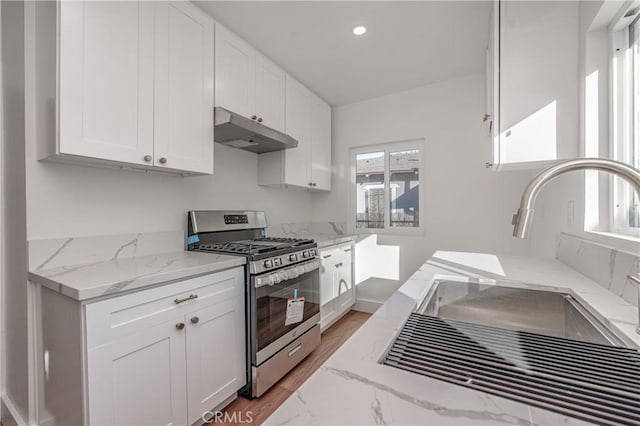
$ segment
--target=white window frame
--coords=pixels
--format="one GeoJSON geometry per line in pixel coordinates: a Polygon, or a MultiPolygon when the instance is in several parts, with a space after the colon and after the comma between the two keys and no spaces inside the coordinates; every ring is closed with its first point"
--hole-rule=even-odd
{"type": "MultiPolygon", "coordinates": [[[[634,82],[633,71],[635,67],[640,67],[640,57],[634,57],[630,44],[630,26],[637,19],[638,13],[634,16],[618,18],[611,28],[612,48],[612,73],[611,84],[612,96],[611,103],[612,109],[611,119],[612,134],[611,154],[612,158],[632,165],[635,157],[639,155],[640,145],[637,141],[640,133],[640,129],[634,129],[634,108],[640,108],[640,100],[634,93],[634,85],[640,82],[634,82]],[[634,153],[634,143],[637,148],[634,153]]],[[[611,181],[610,192],[610,200],[609,229],[611,233],[624,236],[640,237],[640,228],[635,228],[628,226],[628,214],[629,206],[633,199],[627,183],[621,179],[615,177],[611,181]]],[[[624,14],[639,4],[634,3],[624,9],[624,14]]]]}
{"type": "Polygon", "coordinates": [[[420,138],[354,147],[349,150],[350,159],[349,180],[350,184],[349,193],[349,217],[348,228],[350,233],[359,234],[384,234],[393,235],[424,236],[425,232],[426,211],[425,204],[426,199],[425,194],[425,138],[420,138]],[[419,191],[418,195],[419,227],[390,227],[390,185],[389,156],[391,152],[414,150],[419,150],[419,191]],[[356,156],[361,154],[383,152],[385,157],[384,163],[385,167],[384,176],[385,194],[384,198],[385,208],[385,221],[384,228],[356,228],[357,213],[356,198],[356,156]]]}

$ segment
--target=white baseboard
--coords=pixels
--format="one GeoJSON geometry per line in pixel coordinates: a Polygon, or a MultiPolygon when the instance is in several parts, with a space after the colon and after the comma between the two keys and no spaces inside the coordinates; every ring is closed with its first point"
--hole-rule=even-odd
{"type": "Polygon", "coordinates": [[[28,424],[25,420],[19,413],[17,409],[11,399],[7,395],[3,394],[0,397],[0,401],[2,405],[2,409],[3,415],[2,419],[3,423],[3,426],[10,426],[14,425],[19,426],[28,426],[28,424]]]}
{"type": "Polygon", "coordinates": [[[357,311],[369,313],[373,313],[382,306],[383,302],[373,300],[365,299],[361,299],[357,298],[355,305],[351,308],[357,311]]]}

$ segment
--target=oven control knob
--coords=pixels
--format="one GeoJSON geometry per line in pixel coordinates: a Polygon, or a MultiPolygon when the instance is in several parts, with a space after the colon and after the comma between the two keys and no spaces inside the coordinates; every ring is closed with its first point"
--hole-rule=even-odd
{"type": "Polygon", "coordinates": [[[274,260],[274,266],[280,266],[282,265],[282,261],[281,258],[277,258],[275,259],[274,260]]]}
{"type": "Polygon", "coordinates": [[[310,257],[310,253],[308,251],[304,251],[306,252],[303,252],[302,256],[304,257],[302,258],[306,258],[310,257]]]}
{"type": "Polygon", "coordinates": [[[273,266],[273,261],[270,259],[264,261],[264,267],[267,268],[272,268],[273,266]]]}
{"type": "Polygon", "coordinates": [[[297,261],[297,254],[292,254],[289,256],[289,260],[292,261],[297,261]]]}

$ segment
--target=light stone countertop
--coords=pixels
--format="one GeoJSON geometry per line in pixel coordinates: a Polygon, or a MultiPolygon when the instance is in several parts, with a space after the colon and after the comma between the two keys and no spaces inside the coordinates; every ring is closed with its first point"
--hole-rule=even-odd
{"type": "Polygon", "coordinates": [[[157,254],[68,266],[60,266],[52,268],[30,271],[28,276],[30,281],[40,284],[80,301],[169,282],[224,270],[246,264],[246,259],[242,256],[231,256],[183,251],[169,253],[157,254]]]}
{"type": "Polygon", "coordinates": [[[637,308],[559,261],[517,256],[498,256],[490,254],[451,252],[436,252],[337,352],[267,419],[266,425],[351,425],[382,424],[483,425],[506,424],[523,425],[586,424],[579,420],[525,404],[382,365],[379,362],[409,315],[425,297],[436,279],[444,278],[498,285],[500,281],[509,280],[504,285],[537,288],[541,286],[566,289],[585,304],[590,305],[590,310],[610,325],[632,345],[640,346],[640,336],[634,332],[639,313],[637,308]]]}
{"type": "Polygon", "coordinates": [[[304,236],[307,238],[312,238],[317,244],[319,249],[320,249],[335,245],[349,243],[353,243],[357,240],[357,236],[351,235],[341,235],[319,234],[310,234],[304,236]]]}

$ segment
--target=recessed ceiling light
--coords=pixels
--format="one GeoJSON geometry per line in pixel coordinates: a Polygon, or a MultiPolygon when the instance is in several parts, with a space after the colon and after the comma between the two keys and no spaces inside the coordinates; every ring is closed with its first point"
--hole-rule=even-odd
{"type": "Polygon", "coordinates": [[[362,26],[357,26],[353,28],[353,34],[357,35],[358,36],[362,35],[366,33],[366,27],[362,26]]]}

